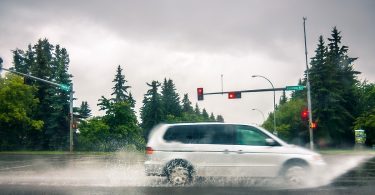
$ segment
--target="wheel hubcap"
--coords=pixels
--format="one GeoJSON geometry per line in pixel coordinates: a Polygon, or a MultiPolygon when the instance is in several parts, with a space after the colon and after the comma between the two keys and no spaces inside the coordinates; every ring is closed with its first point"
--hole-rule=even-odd
{"type": "Polygon", "coordinates": [[[303,167],[298,166],[294,166],[290,168],[289,168],[286,173],[285,176],[288,182],[293,185],[303,184],[304,179],[306,172],[303,167]]]}
{"type": "Polygon", "coordinates": [[[183,185],[187,183],[189,178],[189,173],[187,169],[183,167],[176,167],[172,169],[170,175],[170,181],[175,185],[183,185]]]}

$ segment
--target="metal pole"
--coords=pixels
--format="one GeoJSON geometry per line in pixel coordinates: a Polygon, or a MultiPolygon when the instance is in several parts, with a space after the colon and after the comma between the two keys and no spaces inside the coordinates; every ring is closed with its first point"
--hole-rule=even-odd
{"type": "Polygon", "coordinates": [[[223,91],[223,74],[221,74],[221,86],[222,96],[224,94],[223,91]]]}
{"type": "Polygon", "coordinates": [[[252,110],[257,111],[261,114],[263,118],[263,123],[265,121],[265,117],[263,112],[261,110],[254,108],[252,108],[252,110]]]}
{"type": "Polygon", "coordinates": [[[274,130],[273,134],[276,135],[277,135],[276,124],[276,111],[275,96],[275,90],[274,86],[271,81],[267,78],[261,75],[252,75],[252,77],[260,77],[266,79],[271,85],[274,90],[273,91],[273,111],[274,109],[273,116],[274,130]]]}
{"type": "Polygon", "coordinates": [[[74,92],[73,89],[73,85],[71,82],[70,88],[71,86],[70,95],[70,102],[69,111],[70,115],[69,128],[70,132],[69,130],[69,138],[70,152],[73,152],[73,144],[74,146],[73,137],[73,96],[74,92]]]}
{"type": "Polygon", "coordinates": [[[2,68],[3,70],[16,74],[31,78],[36,80],[50,84],[55,86],[60,87],[60,84],[56,83],[46,80],[40,78],[27,74],[22,73],[8,69],[4,68],[2,68]]]}
{"type": "Polygon", "coordinates": [[[305,48],[305,53],[306,71],[306,77],[307,97],[308,106],[309,122],[309,126],[310,144],[310,149],[312,150],[314,149],[313,136],[313,131],[311,127],[312,121],[312,111],[311,98],[311,94],[309,78],[309,70],[307,53],[307,49],[306,36],[305,23],[307,19],[306,17],[303,17],[304,38],[305,48]]]}

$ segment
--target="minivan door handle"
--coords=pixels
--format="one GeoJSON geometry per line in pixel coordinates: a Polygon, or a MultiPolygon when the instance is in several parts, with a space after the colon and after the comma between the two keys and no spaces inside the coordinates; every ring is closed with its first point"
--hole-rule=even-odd
{"type": "Polygon", "coordinates": [[[227,149],[226,149],[222,152],[225,154],[229,154],[229,150],[227,149]]]}
{"type": "Polygon", "coordinates": [[[242,150],[238,150],[237,153],[239,154],[243,154],[243,151],[242,150]]]}

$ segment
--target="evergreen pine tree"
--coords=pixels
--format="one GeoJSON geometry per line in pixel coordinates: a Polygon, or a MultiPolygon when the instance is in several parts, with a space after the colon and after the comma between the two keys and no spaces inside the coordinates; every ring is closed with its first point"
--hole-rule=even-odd
{"type": "Polygon", "coordinates": [[[212,120],[212,122],[215,121],[216,121],[214,114],[213,115],[212,111],[209,118],[211,122],[212,120]]]}
{"type": "Polygon", "coordinates": [[[196,103],[194,111],[196,115],[201,115],[200,109],[197,103],[196,103]]]}
{"type": "Polygon", "coordinates": [[[172,80],[170,79],[167,80],[165,77],[162,87],[162,92],[161,90],[162,98],[162,102],[164,109],[164,115],[166,115],[162,118],[166,118],[167,115],[171,115],[175,117],[180,117],[181,115],[181,109],[179,96],[176,91],[175,86],[172,80]]]}
{"type": "Polygon", "coordinates": [[[192,104],[189,99],[188,96],[188,94],[184,94],[184,96],[182,100],[182,112],[189,113],[193,113],[194,111],[192,105],[192,104]]]}
{"type": "MultiPolygon", "coordinates": [[[[44,127],[38,132],[32,132],[24,138],[30,140],[30,147],[33,149],[65,149],[67,146],[67,135],[66,130],[68,127],[69,98],[68,93],[48,84],[30,79],[25,79],[25,83],[36,86],[37,88],[36,96],[40,102],[36,110],[31,117],[36,120],[40,120],[44,122],[44,127]]],[[[67,74],[69,59],[68,55],[65,49],[61,49],[60,46],[54,46],[46,39],[41,39],[33,46],[29,45],[26,52],[16,49],[13,53],[14,66],[17,71],[35,76],[39,78],[59,83],[70,84],[71,75],[67,74]]]]}
{"type": "Polygon", "coordinates": [[[216,121],[219,122],[224,122],[224,119],[222,115],[217,115],[216,121]]]}
{"type": "Polygon", "coordinates": [[[337,131],[334,136],[335,136],[335,145],[340,145],[349,143],[353,143],[354,138],[354,134],[351,128],[353,125],[355,116],[355,108],[357,104],[357,100],[355,94],[355,88],[358,81],[356,77],[360,73],[353,70],[353,62],[358,58],[352,58],[347,55],[348,51],[348,46],[341,46],[341,37],[340,33],[335,26],[332,31],[331,38],[327,39],[329,40],[327,58],[327,62],[335,67],[337,71],[336,72],[335,79],[337,84],[335,87],[335,91],[331,91],[335,93],[334,99],[337,103],[335,110],[334,123],[335,121],[337,131]]]}
{"type": "Polygon", "coordinates": [[[141,125],[144,131],[144,135],[146,139],[148,135],[148,134],[152,127],[160,123],[163,119],[164,113],[163,115],[163,110],[161,96],[158,91],[159,86],[160,88],[160,83],[157,81],[152,81],[151,84],[147,83],[148,86],[151,87],[144,96],[143,103],[143,105],[141,109],[141,117],[142,123],[141,125]]]}
{"type": "Polygon", "coordinates": [[[114,81],[113,79],[114,86],[112,89],[114,90],[112,94],[114,97],[110,99],[105,98],[107,97],[102,96],[99,100],[98,106],[100,106],[100,110],[104,110],[107,114],[103,117],[103,121],[108,127],[108,140],[111,140],[107,144],[109,148],[106,150],[115,150],[122,147],[136,146],[139,150],[144,142],[141,129],[139,128],[137,119],[134,111],[135,101],[132,96],[132,94],[126,90],[131,87],[124,84],[126,84],[125,76],[122,73],[121,65],[119,65],[116,73],[114,81]]]}
{"type": "Polygon", "coordinates": [[[136,101],[135,100],[133,97],[131,92],[129,92],[129,95],[128,100],[130,105],[132,109],[134,109],[136,101]]]}
{"type": "Polygon", "coordinates": [[[83,119],[86,119],[90,117],[91,115],[91,109],[90,109],[88,104],[87,101],[82,101],[81,105],[78,111],[79,117],[83,119]]]}
{"type": "Polygon", "coordinates": [[[205,121],[208,121],[209,120],[209,116],[205,108],[203,108],[202,112],[202,116],[205,121]]]}
{"type": "MultiPolygon", "coordinates": [[[[127,80],[125,80],[125,75],[122,74],[122,70],[123,70],[120,65],[118,65],[117,70],[117,75],[116,73],[115,78],[113,81],[115,84],[113,88],[113,93],[110,95],[114,95],[113,101],[116,103],[119,102],[121,102],[129,100],[129,95],[127,90],[131,87],[126,85],[127,80]]],[[[133,99],[132,101],[134,101],[133,99]]]]}
{"type": "MultiPolygon", "coordinates": [[[[65,149],[68,145],[67,146],[68,135],[66,132],[69,127],[69,119],[68,115],[69,111],[69,98],[70,93],[55,87],[51,87],[50,90],[53,95],[48,97],[48,99],[51,103],[51,109],[52,111],[49,120],[46,133],[50,133],[49,138],[49,147],[52,149],[65,149]]],[[[69,56],[65,48],[62,48],[57,44],[54,49],[52,61],[50,65],[52,70],[51,75],[52,81],[66,85],[70,85],[72,76],[68,73],[69,61],[69,56]]]]}
{"type": "Polygon", "coordinates": [[[322,36],[319,37],[318,45],[314,56],[311,61],[311,66],[309,74],[310,78],[311,91],[313,110],[313,116],[315,121],[318,121],[318,130],[316,136],[316,138],[336,146],[344,144],[352,143],[354,139],[351,128],[354,121],[354,117],[356,101],[354,89],[357,82],[356,77],[357,72],[352,69],[352,64],[357,58],[351,58],[347,56],[348,46],[341,46],[341,36],[339,31],[334,27],[332,31],[331,38],[328,39],[328,48],[325,44],[322,36]]]}
{"type": "Polygon", "coordinates": [[[283,91],[282,96],[280,98],[279,104],[280,106],[286,103],[287,102],[287,98],[285,92],[286,91],[283,91]]]}

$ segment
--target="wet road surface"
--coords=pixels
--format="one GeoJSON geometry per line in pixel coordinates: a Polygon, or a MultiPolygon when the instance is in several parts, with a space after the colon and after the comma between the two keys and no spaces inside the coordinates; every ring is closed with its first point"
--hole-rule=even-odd
{"type": "Polygon", "coordinates": [[[321,174],[321,179],[313,181],[307,186],[298,189],[285,186],[276,180],[264,179],[197,180],[194,185],[182,187],[173,187],[163,178],[145,176],[143,166],[143,155],[124,152],[120,152],[113,155],[38,155],[0,154],[0,194],[166,194],[170,195],[177,194],[292,194],[375,194],[375,157],[368,155],[324,155],[328,165],[327,171],[321,174]]]}

